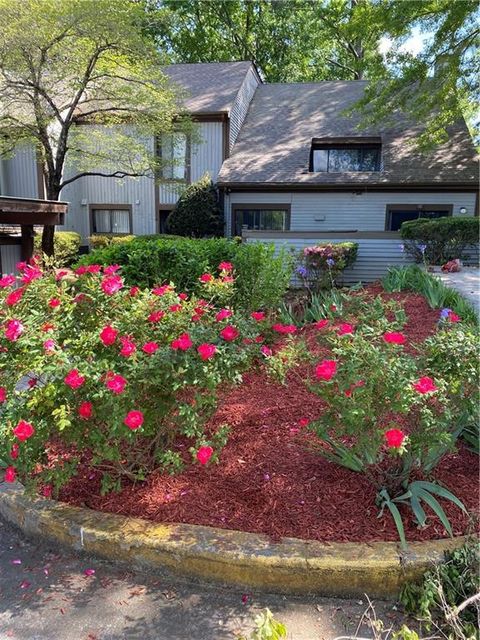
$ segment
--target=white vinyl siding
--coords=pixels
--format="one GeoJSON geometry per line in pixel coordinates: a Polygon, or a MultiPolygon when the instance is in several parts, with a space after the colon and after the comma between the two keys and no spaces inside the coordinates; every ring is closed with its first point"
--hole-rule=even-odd
{"type": "Polygon", "coordinates": [[[13,156],[1,159],[2,167],[2,183],[1,185],[2,195],[29,198],[36,198],[40,197],[38,186],[38,177],[37,162],[35,148],[31,145],[24,144],[17,147],[13,156]]]}
{"type": "Polygon", "coordinates": [[[1,276],[16,273],[16,265],[21,259],[21,248],[20,244],[7,244],[5,245],[0,245],[0,254],[1,272],[1,276]]]}

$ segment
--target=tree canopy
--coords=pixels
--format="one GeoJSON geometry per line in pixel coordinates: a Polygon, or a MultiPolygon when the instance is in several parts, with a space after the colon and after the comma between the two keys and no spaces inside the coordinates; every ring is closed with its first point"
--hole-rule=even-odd
{"type": "MultiPolygon", "coordinates": [[[[108,177],[121,177],[155,174],[159,160],[153,144],[144,144],[153,135],[179,127],[180,99],[161,70],[162,59],[144,29],[145,12],[140,4],[126,0],[68,0],[64,2],[53,0],[0,0],[0,155],[13,152],[20,143],[30,143],[35,146],[45,179],[47,198],[56,200],[64,186],[86,175],[100,175],[108,177]],[[101,127],[79,126],[84,123],[101,124],[101,127]],[[65,172],[67,155],[69,171],[65,172]]],[[[44,227],[43,250],[51,255],[53,249],[53,227],[44,227]]]]}

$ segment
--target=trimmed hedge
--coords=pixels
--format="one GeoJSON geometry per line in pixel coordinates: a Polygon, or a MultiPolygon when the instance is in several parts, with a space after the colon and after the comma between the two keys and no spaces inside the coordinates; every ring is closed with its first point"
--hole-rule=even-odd
{"type": "Polygon", "coordinates": [[[122,273],[129,284],[145,287],[150,287],[167,282],[174,282],[178,289],[191,293],[200,293],[203,288],[198,278],[205,272],[216,273],[220,262],[225,261],[234,263],[236,282],[235,306],[249,310],[277,307],[289,285],[293,269],[293,256],[284,249],[275,255],[275,246],[261,243],[243,244],[226,238],[204,239],[172,238],[154,236],[136,237],[129,242],[111,245],[94,251],[82,257],[78,264],[118,264],[122,266],[122,273]]]}
{"type": "Polygon", "coordinates": [[[188,186],[182,193],[174,209],[167,219],[167,230],[171,233],[181,236],[199,238],[223,235],[224,229],[224,222],[218,199],[217,192],[210,177],[206,174],[196,182],[188,186]]]}
{"type": "Polygon", "coordinates": [[[440,265],[457,258],[461,259],[463,253],[467,246],[479,243],[479,218],[470,216],[453,216],[435,219],[421,218],[403,223],[401,227],[401,235],[405,242],[405,251],[414,258],[417,262],[421,262],[425,259],[429,264],[440,265]],[[425,246],[424,252],[421,250],[425,246]]]}
{"type": "MultiPolygon", "coordinates": [[[[59,231],[54,233],[54,248],[55,260],[59,266],[68,266],[77,258],[81,242],[81,237],[78,233],[71,231],[59,231]]],[[[41,253],[42,235],[40,234],[36,234],[34,240],[34,246],[35,252],[41,253]]]]}

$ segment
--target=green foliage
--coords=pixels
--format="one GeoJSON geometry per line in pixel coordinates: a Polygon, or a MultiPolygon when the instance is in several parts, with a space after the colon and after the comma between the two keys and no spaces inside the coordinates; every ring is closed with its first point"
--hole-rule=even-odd
{"type": "Polygon", "coordinates": [[[216,271],[220,263],[224,261],[232,262],[235,270],[236,286],[233,303],[235,307],[253,310],[264,308],[273,308],[277,306],[289,285],[293,267],[290,255],[285,251],[280,251],[276,256],[274,246],[260,243],[251,244],[239,243],[225,238],[209,239],[172,239],[153,236],[151,237],[138,237],[129,243],[109,246],[82,257],[78,264],[121,264],[127,282],[141,286],[153,286],[160,283],[174,281],[180,289],[190,292],[201,292],[199,278],[203,273],[216,271]]]}
{"type": "Polygon", "coordinates": [[[474,308],[460,293],[448,287],[438,278],[426,272],[414,264],[407,267],[390,267],[385,277],[383,278],[382,283],[386,291],[391,292],[395,292],[407,290],[413,291],[424,296],[432,308],[447,308],[451,309],[461,317],[463,321],[474,325],[478,325],[478,318],[474,308]]]}
{"type": "Polygon", "coordinates": [[[400,598],[409,613],[414,615],[421,621],[425,623],[428,631],[434,626],[442,632],[442,636],[450,640],[473,640],[478,637],[478,628],[479,602],[472,602],[469,606],[458,612],[456,608],[480,591],[480,579],[478,571],[480,560],[479,548],[477,540],[471,540],[461,548],[445,554],[445,561],[441,564],[426,572],[419,584],[409,583],[402,590],[400,598]]]}
{"type": "MultiPolygon", "coordinates": [[[[287,638],[287,631],[286,627],[275,619],[271,611],[267,608],[255,617],[255,628],[248,640],[281,640],[287,638]]],[[[237,640],[247,640],[244,636],[237,640]]]]}
{"type": "Polygon", "coordinates": [[[47,482],[58,488],[72,475],[79,460],[86,455],[103,476],[102,486],[105,491],[118,487],[121,479],[140,480],[157,467],[176,472],[189,460],[178,446],[178,439],[188,443],[194,460],[200,446],[212,447],[214,462],[227,437],[225,425],[215,432],[204,433],[204,425],[216,406],[217,388],[238,382],[253,357],[260,355],[260,345],[254,341],[258,331],[258,323],[248,315],[231,311],[226,319],[218,319],[216,302],[230,306],[236,284],[227,280],[224,271],[204,285],[202,298],[180,296],[172,285],[151,290],[129,290],[113,267],[101,273],[98,266],[58,279],[33,266],[26,268],[23,278],[31,277],[22,289],[13,289],[14,281],[0,290],[0,302],[4,319],[0,340],[0,379],[2,410],[0,430],[0,458],[14,468],[20,479],[30,485],[47,482]],[[38,469],[46,461],[46,445],[54,441],[70,447],[69,457],[38,469]],[[34,430],[24,442],[13,430],[22,421],[32,424],[34,430]],[[141,412],[144,423],[130,426],[125,421],[131,411],[141,412]],[[237,329],[236,335],[222,335],[227,324],[237,329]],[[91,403],[87,416],[80,413],[84,402],[91,403]],[[109,387],[117,375],[119,387],[109,387]],[[18,446],[18,456],[14,454],[13,445],[18,446]]]}
{"type": "Polygon", "coordinates": [[[200,238],[208,236],[223,235],[224,222],[218,199],[217,192],[210,177],[206,174],[196,182],[188,185],[181,195],[174,209],[167,219],[167,226],[170,233],[182,236],[200,238]]]}
{"type": "Polygon", "coordinates": [[[466,247],[470,245],[476,245],[479,241],[479,225],[478,218],[471,216],[453,216],[435,219],[421,218],[403,223],[401,227],[401,234],[406,252],[418,262],[425,261],[430,264],[441,265],[455,258],[461,259],[466,247]],[[421,251],[419,246],[425,245],[425,250],[421,251]]]}
{"type": "Polygon", "coordinates": [[[357,258],[358,244],[351,242],[345,242],[341,243],[321,243],[317,245],[305,248],[300,252],[299,263],[296,272],[310,293],[317,293],[322,289],[334,287],[336,279],[339,278],[342,272],[353,265],[357,258]]]}
{"type": "Polygon", "coordinates": [[[386,0],[374,17],[381,23],[376,26],[393,39],[392,46],[386,57],[386,64],[378,68],[377,81],[370,83],[360,104],[363,112],[365,125],[398,123],[399,111],[402,111],[415,121],[422,124],[424,130],[415,137],[415,143],[424,151],[448,140],[450,126],[466,117],[474,128],[479,125],[476,111],[478,84],[478,2],[474,0],[422,0],[386,0]],[[426,41],[421,52],[417,54],[406,53],[400,46],[411,33],[413,28],[424,35],[426,41]]]}
{"type": "Polygon", "coordinates": [[[93,249],[100,249],[109,246],[113,244],[121,244],[129,242],[137,236],[131,235],[121,235],[123,236],[113,235],[96,234],[89,237],[89,241],[90,245],[93,249]]]}
{"type": "MultiPolygon", "coordinates": [[[[69,266],[78,257],[78,253],[81,241],[81,237],[78,233],[69,231],[57,231],[54,236],[54,244],[55,256],[58,266],[69,266]]],[[[41,253],[41,236],[36,235],[34,239],[34,248],[36,253],[41,253]]]]}

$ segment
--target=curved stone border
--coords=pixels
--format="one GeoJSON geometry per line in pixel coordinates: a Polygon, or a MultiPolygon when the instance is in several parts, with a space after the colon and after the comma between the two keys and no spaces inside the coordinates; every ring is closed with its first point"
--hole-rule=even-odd
{"type": "Polygon", "coordinates": [[[419,578],[433,563],[443,560],[445,551],[462,545],[465,537],[412,544],[403,552],[397,543],[339,543],[327,544],[290,538],[274,543],[267,536],[195,525],[157,524],[145,520],[108,514],[71,506],[51,500],[26,497],[22,485],[0,483],[0,515],[29,535],[39,536],[77,550],[82,550],[111,560],[125,562],[192,578],[215,581],[248,588],[299,594],[314,593],[318,595],[347,597],[368,595],[386,598],[397,596],[402,585],[407,581],[419,578]]]}

